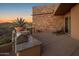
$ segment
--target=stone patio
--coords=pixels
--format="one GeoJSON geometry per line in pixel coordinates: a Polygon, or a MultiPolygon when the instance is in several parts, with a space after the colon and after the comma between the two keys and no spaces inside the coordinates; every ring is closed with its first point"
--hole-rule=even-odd
{"type": "Polygon", "coordinates": [[[42,47],[43,49],[42,56],[79,56],[79,40],[74,39],[70,37],[70,36],[66,34],[61,34],[60,36],[60,34],[46,33],[34,33],[33,36],[42,42],[42,47]]]}

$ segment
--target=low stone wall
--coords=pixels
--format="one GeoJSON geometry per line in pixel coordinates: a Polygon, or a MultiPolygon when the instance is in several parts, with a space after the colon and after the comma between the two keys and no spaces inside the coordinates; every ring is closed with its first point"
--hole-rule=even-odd
{"type": "Polygon", "coordinates": [[[12,51],[12,43],[8,43],[6,44],[0,45],[0,53],[6,53],[12,51]]]}

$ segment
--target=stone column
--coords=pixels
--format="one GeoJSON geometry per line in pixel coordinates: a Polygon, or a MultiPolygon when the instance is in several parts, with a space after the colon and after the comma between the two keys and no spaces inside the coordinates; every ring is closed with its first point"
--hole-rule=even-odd
{"type": "Polygon", "coordinates": [[[14,29],[12,32],[12,50],[14,53],[15,49],[15,41],[16,31],[14,29]]]}

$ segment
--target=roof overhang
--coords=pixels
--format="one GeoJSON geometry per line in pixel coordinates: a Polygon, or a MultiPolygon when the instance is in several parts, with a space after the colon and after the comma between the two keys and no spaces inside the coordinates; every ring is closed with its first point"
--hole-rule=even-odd
{"type": "Polygon", "coordinates": [[[61,3],[58,7],[55,13],[55,15],[63,15],[67,13],[69,11],[70,11],[71,8],[77,4],[75,3],[61,3]]]}

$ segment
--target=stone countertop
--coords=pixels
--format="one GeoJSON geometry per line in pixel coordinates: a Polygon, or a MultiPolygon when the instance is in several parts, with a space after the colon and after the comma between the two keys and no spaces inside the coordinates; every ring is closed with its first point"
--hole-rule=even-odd
{"type": "Polygon", "coordinates": [[[30,41],[19,44],[15,45],[15,53],[21,51],[25,49],[31,48],[35,46],[40,45],[42,43],[40,41],[36,39],[31,36],[30,35],[29,40],[30,41]]]}

